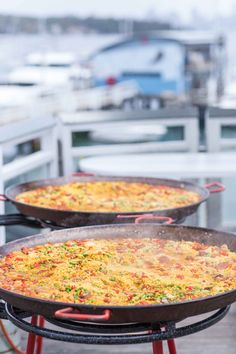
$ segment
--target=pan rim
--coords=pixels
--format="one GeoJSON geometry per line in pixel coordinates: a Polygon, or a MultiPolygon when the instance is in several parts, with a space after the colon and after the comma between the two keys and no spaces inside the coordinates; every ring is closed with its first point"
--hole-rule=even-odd
{"type": "Polygon", "coordinates": [[[181,302],[175,302],[163,304],[159,304],[137,305],[109,305],[105,306],[105,305],[88,304],[70,303],[48,300],[39,298],[35,298],[16,293],[13,292],[0,287],[0,290],[10,295],[15,295],[13,296],[23,300],[27,300],[34,301],[41,304],[50,305],[66,308],[68,307],[85,309],[102,310],[110,309],[111,310],[134,310],[153,309],[157,309],[162,308],[162,309],[179,306],[199,304],[205,303],[207,301],[213,301],[232,294],[236,292],[236,288],[232,290],[212,296],[205,297],[181,302]]]}

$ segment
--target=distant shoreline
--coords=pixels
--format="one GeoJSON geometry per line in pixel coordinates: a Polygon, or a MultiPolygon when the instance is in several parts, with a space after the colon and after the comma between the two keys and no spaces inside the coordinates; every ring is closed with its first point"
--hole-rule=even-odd
{"type": "Polygon", "coordinates": [[[66,16],[62,17],[51,16],[43,18],[28,16],[22,16],[6,15],[0,14],[0,34],[39,34],[43,33],[56,34],[81,33],[115,34],[125,34],[132,32],[149,31],[175,29],[170,23],[158,20],[149,20],[121,19],[109,18],[87,17],[66,16]]]}

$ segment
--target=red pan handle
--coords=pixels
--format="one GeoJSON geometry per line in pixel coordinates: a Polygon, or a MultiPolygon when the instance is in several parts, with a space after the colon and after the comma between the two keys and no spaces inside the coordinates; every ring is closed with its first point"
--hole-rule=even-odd
{"type": "Polygon", "coordinates": [[[146,215],[142,215],[138,217],[135,220],[135,224],[137,224],[141,222],[143,220],[152,220],[156,219],[154,220],[164,221],[165,224],[171,224],[175,221],[170,217],[164,216],[146,215]]]}
{"type": "Polygon", "coordinates": [[[71,175],[76,177],[91,176],[95,176],[95,174],[94,173],[80,172],[75,172],[71,175]]]}
{"type": "Polygon", "coordinates": [[[209,190],[210,193],[216,193],[223,192],[225,190],[225,186],[218,182],[210,182],[212,183],[205,184],[205,186],[204,187],[209,190]],[[212,188],[213,186],[213,190],[212,188]]]}
{"type": "Polygon", "coordinates": [[[95,314],[83,314],[78,312],[78,310],[71,308],[73,307],[67,307],[69,308],[64,308],[56,311],[54,315],[56,318],[65,319],[81,320],[94,321],[106,321],[110,319],[111,312],[112,311],[108,309],[104,310],[102,314],[101,315],[95,314]]]}
{"type": "Polygon", "coordinates": [[[0,201],[7,202],[5,201],[9,201],[7,197],[3,194],[0,194],[0,201]]]}
{"type": "Polygon", "coordinates": [[[159,216],[151,214],[142,214],[140,215],[118,215],[117,218],[134,218],[135,220],[135,224],[137,224],[141,222],[139,221],[146,220],[155,220],[164,221],[166,225],[167,224],[173,224],[174,222],[174,221],[171,217],[163,216],[159,216]]]}

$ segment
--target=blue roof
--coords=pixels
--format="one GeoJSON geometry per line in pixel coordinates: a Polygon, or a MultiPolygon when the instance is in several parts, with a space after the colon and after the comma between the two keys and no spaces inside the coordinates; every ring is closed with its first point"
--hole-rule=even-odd
{"type": "Polygon", "coordinates": [[[197,45],[199,46],[203,46],[218,45],[220,37],[215,34],[210,32],[194,31],[195,30],[187,31],[178,30],[173,31],[171,30],[169,31],[161,31],[143,32],[139,34],[132,34],[134,35],[124,37],[124,39],[118,41],[113,44],[104,47],[98,50],[92,54],[92,57],[100,53],[111,50],[121,47],[130,43],[130,44],[137,40],[143,41],[144,40],[150,40],[163,41],[176,42],[180,45],[185,46],[193,46],[197,45]]]}

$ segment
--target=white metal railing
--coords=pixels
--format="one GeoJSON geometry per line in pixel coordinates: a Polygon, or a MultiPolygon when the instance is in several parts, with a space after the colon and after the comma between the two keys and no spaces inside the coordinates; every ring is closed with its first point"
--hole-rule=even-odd
{"type": "MultiPolygon", "coordinates": [[[[234,133],[236,132],[236,109],[222,108],[212,108],[208,110],[206,118],[206,139],[207,151],[214,154],[216,159],[217,165],[219,160],[218,157],[223,153],[227,154],[227,159],[221,168],[221,175],[223,178],[222,182],[228,187],[222,197],[222,209],[220,213],[220,217],[222,220],[222,224],[224,228],[235,229],[235,219],[233,211],[234,207],[235,184],[236,170],[236,137],[234,133]],[[226,126],[228,129],[227,134],[223,134],[223,130],[226,126]],[[230,174],[230,170],[235,169],[235,173],[230,174]]],[[[208,210],[209,217],[213,220],[217,220],[214,214],[216,209],[210,204],[208,210]]],[[[212,226],[216,225],[209,225],[212,226]]]]}
{"type": "MultiPolygon", "coordinates": [[[[48,166],[48,170],[52,164],[52,162],[54,158],[53,153],[48,151],[39,151],[24,157],[16,160],[3,166],[2,171],[2,175],[4,183],[5,182],[18,176],[22,174],[25,174],[30,172],[31,171],[44,165],[48,166]]],[[[50,172],[47,174],[52,175],[50,172]]],[[[54,170],[54,165],[53,168],[54,170]]]]}
{"type": "Polygon", "coordinates": [[[223,127],[231,127],[236,129],[236,109],[220,109],[216,108],[214,109],[210,109],[207,115],[206,124],[206,133],[207,151],[212,152],[218,152],[224,150],[236,149],[236,137],[229,137],[225,138],[222,134],[223,127]]]}
{"type": "MultiPolygon", "coordinates": [[[[58,162],[57,139],[57,123],[55,119],[51,117],[24,120],[6,125],[2,125],[0,128],[0,193],[4,194],[5,185],[10,180],[21,176],[31,172],[38,168],[43,168],[47,177],[54,177],[58,175],[58,162]],[[33,140],[34,139],[39,139],[40,143],[39,151],[18,158],[10,162],[4,164],[3,159],[3,151],[10,147],[33,140]]],[[[5,231],[2,226],[0,229],[0,242],[1,244],[5,242],[5,231]]],[[[4,203],[0,202],[0,212],[2,215],[5,211],[4,203]]]]}
{"type": "Polygon", "coordinates": [[[199,140],[198,117],[197,113],[194,109],[188,110],[177,110],[173,109],[163,109],[157,112],[149,111],[126,112],[122,111],[110,112],[86,112],[74,114],[62,114],[60,117],[60,137],[62,148],[63,174],[66,175],[70,174],[76,169],[75,160],[89,156],[126,153],[164,152],[198,152],[199,140]],[[90,132],[99,129],[101,132],[103,129],[120,132],[127,127],[135,126],[142,123],[144,125],[151,125],[156,124],[167,128],[172,127],[179,127],[183,128],[183,139],[172,141],[162,141],[122,144],[105,144],[99,143],[88,146],[73,146],[72,139],[73,133],[90,132]]]}

